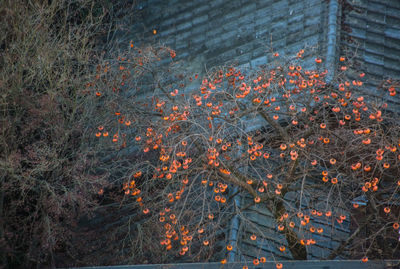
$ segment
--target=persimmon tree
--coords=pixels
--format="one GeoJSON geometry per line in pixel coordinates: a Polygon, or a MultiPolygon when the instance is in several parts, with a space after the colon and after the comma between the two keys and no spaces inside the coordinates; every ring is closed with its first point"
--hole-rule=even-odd
{"type": "MultiPolygon", "coordinates": [[[[282,252],[289,252],[293,259],[303,260],[316,242],[314,234],[328,233],[317,222],[322,219],[334,226],[339,225],[357,211],[366,212],[364,224],[358,226],[340,245],[324,258],[332,259],[344,253],[349,257],[362,259],[365,263],[370,258],[393,258],[399,255],[398,232],[399,228],[398,193],[400,186],[400,144],[398,115],[388,110],[384,98],[387,93],[379,89],[380,99],[363,95],[364,83],[368,78],[360,70],[355,81],[347,77],[348,58],[340,57],[338,70],[332,81],[326,82],[327,73],[322,59],[316,57],[313,69],[304,69],[303,50],[293,57],[281,57],[277,52],[271,55],[271,63],[254,70],[247,70],[232,66],[214,68],[201,77],[196,74],[185,74],[184,64],[175,61],[175,52],[167,47],[138,48],[131,43],[128,51],[115,62],[98,68],[98,77],[88,89],[97,96],[103,112],[94,135],[113,150],[117,150],[112,158],[135,158],[125,170],[122,185],[127,203],[134,204],[147,233],[136,238],[142,247],[135,251],[152,252],[152,262],[173,261],[176,254],[188,261],[218,259],[225,264],[226,254],[241,247],[239,243],[230,241],[226,233],[232,216],[239,216],[243,222],[247,222],[244,211],[254,205],[266,208],[272,215],[276,231],[282,235],[282,241],[274,246],[282,252]],[[251,202],[238,207],[234,201],[238,195],[251,196],[251,202]],[[384,247],[378,242],[383,233],[392,247],[384,247]],[[360,241],[361,232],[372,223],[368,231],[360,241]],[[365,204],[357,202],[361,196],[365,204]]],[[[397,82],[389,79],[381,87],[396,97],[397,82]]],[[[248,240],[268,240],[268,236],[255,228],[248,240]]],[[[253,262],[258,264],[266,261],[266,257],[257,257],[253,262]]],[[[277,261],[277,269],[283,265],[277,261]]]]}

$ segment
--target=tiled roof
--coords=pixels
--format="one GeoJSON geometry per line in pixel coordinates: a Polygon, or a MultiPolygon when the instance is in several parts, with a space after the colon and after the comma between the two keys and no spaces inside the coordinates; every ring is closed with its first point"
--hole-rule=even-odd
{"type": "Polygon", "coordinates": [[[293,55],[306,46],[315,49],[319,53],[324,53],[326,40],[325,28],[319,25],[326,25],[327,7],[325,1],[315,0],[280,0],[276,1],[268,0],[241,1],[237,0],[229,1],[221,0],[199,1],[173,0],[169,1],[157,0],[150,0],[141,4],[142,16],[130,31],[129,38],[139,42],[159,42],[177,50],[177,59],[183,59],[192,60],[197,57],[202,58],[200,68],[230,63],[249,64],[256,66],[267,62],[266,52],[270,51],[270,46],[281,54],[293,55]],[[151,29],[155,29],[159,32],[154,36],[151,29]]]}
{"type": "Polygon", "coordinates": [[[340,46],[342,55],[349,55],[351,59],[350,64],[356,68],[364,71],[368,77],[366,84],[369,89],[368,94],[375,96],[383,96],[388,99],[395,110],[400,110],[400,100],[398,95],[390,97],[388,93],[381,90],[382,92],[376,90],[376,86],[378,86],[383,79],[391,78],[400,79],[400,1],[396,0],[354,0],[352,4],[345,7],[343,13],[343,21],[342,25],[340,46]]]}

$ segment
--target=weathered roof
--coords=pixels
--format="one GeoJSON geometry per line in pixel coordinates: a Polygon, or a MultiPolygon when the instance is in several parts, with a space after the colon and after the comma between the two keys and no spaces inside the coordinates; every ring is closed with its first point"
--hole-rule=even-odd
{"type": "MultiPolygon", "coordinates": [[[[346,55],[350,57],[349,67],[366,71],[368,79],[365,84],[369,87],[369,95],[382,96],[375,89],[382,79],[390,77],[400,79],[400,0],[356,0],[352,1],[292,0],[258,0],[250,1],[236,0],[230,1],[220,0],[198,1],[174,0],[148,0],[139,2],[136,23],[125,28],[118,36],[118,43],[128,45],[130,39],[137,44],[160,43],[175,49],[177,53],[176,60],[185,59],[187,69],[201,73],[214,66],[234,63],[255,67],[269,62],[266,52],[276,51],[283,55],[294,55],[301,49],[306,47],[311,50],[303,56],[309,66],[313,65],[312,55],[318,54],[327,56],[327,68],[333,63],[338,66],[339,55],[346,55]],[[157,30],[157,35],[152,33],[153,29],[157,30]]],[[[399,94],[391,98],[386,91],[384,95],[395,107],[400,107],[399,94]]]]}
{"type": "Polygon", "coordinates": [[[213,66],[237,62],[239,64],[249,64],[253,66],[264,64],[268,61],[266,53],[271,51],[271,47],[282,55],[294,55],[301,49],[307,47],[315,49],[319,53],[324,53],[326,41],[326,27],[319,27],[327,24],[327,5],[324,1],[314,0],[244,1],[237,0],[231,1],[220,0],[198,1],[174,0],[169,1],[157,0],[150,0],[141,4],[143,18],[131,29],[132,34],[130,38],[138,42],[159,42],[171,47],[177,51],[177,59],[189,59],[188,65],[197,65],[201,70],[205,65],[208,69],[213,66]],[[152,35],[152,28],[158,31],[156,35],[152,35]]]}
{"type": "Polygon", "coordinates": [[[389,96],[388,91],[377,91],[376,88],[383,79],[391,78],[400,79],[400,0],[356,0],[343,8],[340,46],[342,55],[348,55],[350,58],[349,67],[351,67],[363,70],[368,78],[365,82],[369,90],[368,94],[375,96],[382,96],[388,99],[395,110],[400,110],[400,103],[399,94],[393,97],[389,96]]]}

